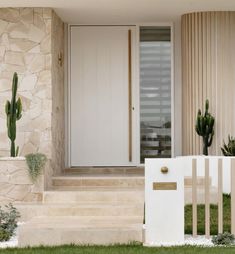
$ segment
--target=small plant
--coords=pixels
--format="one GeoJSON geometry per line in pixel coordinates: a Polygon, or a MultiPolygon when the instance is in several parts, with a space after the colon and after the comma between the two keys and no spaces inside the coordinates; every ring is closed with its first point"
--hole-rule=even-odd
{"type": "Polygon", "coordinates": [[[38,177],[41,173],[44,167],[47,160],[47,159],[46,155],[39,153],[37,153],[33,154],[33,153],[25,156],[29,171],[29,174],[33,182],[35,182],[36,181],[38,177]]]}
{"type": "Polygon", "coordinates": [[[213,116],[208,112],[209,108],[209,100],[206,100],[205,107],[205,112],[203,116],[202,113],[200,109],[198,111],[195,128],[198,135],[203,137],[203,153],[204,155],[208,155],[208,147],[210,147],[211,146],[214,134],[214,123],[215,121],[213,116]]]}
{"type": "Polygon", "coordinates": [[[235,240],[235,239],[234,235],[229,233],[230,232],[223,232],[225,233],[221,233],[216,236],[213,236],[212,239],[212,243],[216,245],[233,245],[235,240]]]}
{"type": "Polygon", "coordinates": [[[224,156],[235,156],[235,138],[233,138],[233,137],[229,135],[228,138],[228,144],[226,145],[224,141],[223,144],[224,142],[223,147],[221,147],[222,152],[224,156]]]}
{"type": "Polygon", "coordinates": [[[2,207],[0,207],[0,241],[8,241],[13,235],[15,230],[17,226],[17,221],[20,216],[20,215],[16,208],[11,204],[5,206],[5,209],[2,209],[2,207]]]}
{"type": "Polygon", "coordinates": [[[16,130],[16,121],[20,119],[22,115],[22,105],[20,97],[16,102],[16,97],[18,85],[18,77],[17,73],[14,73],[12,84],[12,97],[11,102],[7,100],[5,107],[5,111],[7,116],[7,122],[8,136],[11,141],[11,148],[10,153],[11,157],[15,157],[18,156],[19,151],[19,147],[15,148],[16,130]]]}

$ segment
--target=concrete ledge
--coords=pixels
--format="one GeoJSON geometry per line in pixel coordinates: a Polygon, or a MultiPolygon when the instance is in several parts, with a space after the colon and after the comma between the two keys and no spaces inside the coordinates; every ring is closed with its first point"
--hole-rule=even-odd
{"type": "Polygon", "coordinates": [[[21,201],[28,202],[36,202],[42,200],[42,194],[44,187],[44,177],[42,174],[34,184],[29,176],[27,163],[24,157],[14,157],[16,158],[8,157],[1,157],[0,160],[0,203],[13,202],[23,202],[21,201]]]}

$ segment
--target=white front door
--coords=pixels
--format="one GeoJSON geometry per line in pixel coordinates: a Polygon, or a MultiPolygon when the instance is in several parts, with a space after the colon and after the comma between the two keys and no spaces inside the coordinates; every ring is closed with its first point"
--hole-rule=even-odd
{"type": "MultiPolygon", "coordinates": [[[[130,107],[134,106],[130,104],[130,65],[134,58],[133,49],[131,59],[129,53],[130,49],[128,31],[131,30],[131,43],[135,46],[135,28],[124,26],[71,26],[71,49],[70,98],[70,148],[71,166],[118,166],[133,165],[133,120],[130,126],[130,107]]],[[[135,111],[131,110],[132,120],[135,111]]]]}

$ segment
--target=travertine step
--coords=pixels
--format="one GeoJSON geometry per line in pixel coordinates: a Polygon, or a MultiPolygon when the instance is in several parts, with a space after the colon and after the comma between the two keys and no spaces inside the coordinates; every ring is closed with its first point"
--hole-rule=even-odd
{"type": "Polygon", "coordinates": [[[84,188],[78,189],[77,186],[75,191],[70,188],[63,188],[59,187],[58,189],[49,191],[44,191],[43,196],[43,203],[68,203],[91,202],[100,202],[107,203],[120,202],[129,203],[127,202],[136,203],[144,203],[144,189],[136,189],[132,188],[127,189],[121,188],[123,189],[117,188],[84,188]]]}
{"type": "Polygon", "coordinates": [[[21,203],[15,204],[15,206],[21,214],[20,220],[26,222],[34,217],[47,216],[87,216],[140,216],[144,217],[144,205],[139,203],[135,204],[129,203],[124,204],[119,202],[106,204],[101,202],[100,203],[96,202],[85,202],[83,203],[66,203],[56,204],[58,203],[50,204],[43,204],[33,203],[29,204],[25,203],[19,204],[21,203]]]}
{"type": "MultiPolygon", "coordinates": [[[[197,190],[197,203],[200,204],[204,204],[205,202],[205,191],[204,187],[198,187],[197,190]]],[[[218,200],[217,188],[211,186],[210,189],[210,203],[213,204],[217,204],[218,200]]],[[[192,204],[192,188],[185,188],[185,204],[192,204]]]]}
{"type": "MultiPolygon", "coordinates": [[[[190,176],[185,176],[184,179],[185,188],[192,187],[192,177],[190,176]]],[[[202,187],[204,187],[205,183],[205,177],[201,176],[198,176],[197,179],[197,186],[202,187]]],[[[210,177],[210,186],[212,181],[210,177]]]]}
{"type": "Polygon", "coordinates": [[[105,218],[97,217],[74,217],[65,216],[61,217],[36,217],[19,227],[19,247],[46,245],[50,246],[68,244],[93,244],[104,245],[117,243],[126,244],[130,242],[137,241],[142,242],[142,217],[134,217],[130,219],[129,217],[103,217],[105,218]]]}
{"type": "Polygon", "coordinates": [[[68,168],[64,170],[65,173],[74,174],[79,174],[94,175],[99,174],[97,175],[104,174],[112,174],[110,175],[119,174],[139,174],[144,175],[144,167],[79,167],[75,168],[68,168]]]}
{"type": "Polygon", "coordinates": [[[65,186],[98,187],[118,187],[122,188],[135,187],[140,187],[144,188],[144,176],[136,175],[132,174],[126,175],[117,175],[119,174],[113,175],[108,174],[94,175],[82,174],[78,175],[72,174],[64,174],[66,175],[55,176],[52,178],[52,182],[53,186],[65,186]]]}

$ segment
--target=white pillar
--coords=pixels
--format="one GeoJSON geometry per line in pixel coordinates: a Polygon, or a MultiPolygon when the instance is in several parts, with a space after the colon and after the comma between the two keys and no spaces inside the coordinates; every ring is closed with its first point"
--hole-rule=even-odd
{"type": "Polygon", "coordinates": [[[184,177],[181,160],[182,159],[146,159],[145,164],[145,222],[146,226],[145,243],[146,246],[159,245],[171,245],[184,243],[184,177]],[[162,167],[166,167],[169,171],[164,173],[161,171],[162,167]]]}

